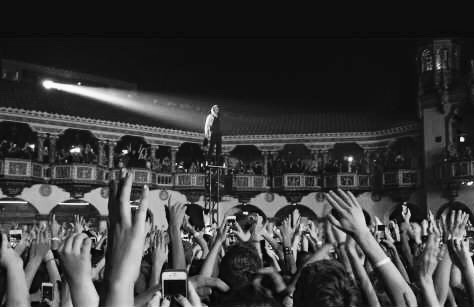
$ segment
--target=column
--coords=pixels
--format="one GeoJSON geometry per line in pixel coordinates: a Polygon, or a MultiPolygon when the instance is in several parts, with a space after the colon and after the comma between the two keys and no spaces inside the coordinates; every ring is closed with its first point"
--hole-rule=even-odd
{"type": "Polygon", "coordinates": [[[225,165],[224,174],[226,175],[228,174],[229,166],[229,162],[230,152],[224,152],[223,151],[222,156],[224,160],[224,167],[225,165]]]}
{"type": "Polygon", "coordinates": [[[268,170],[269,154],[271,154],[267,151],[263,151],[264,162],[262,163],[264,163],[263,168],[264,176],[268,176],[268,174],[269,168],[268,170]]]}
{"type": "Polygon", "coordinates": [[[48,150],[49,154],[49,163],[53,163],[55,162],[56,154],[56,144],[58,137],[59,136],[54,135],[50,135],[49,138],[49,146],[48,150]]]}
{"type": "Polygon", "coordinates": [[[103,165],[104,163],[105,154],[104,150],[105,142],[101,140],[99,140],[98,143],[98,159],[97,161],[99,166],[103,165]]]}
{"type": "Polygon", "coordinates": [[[44,142],[46,138],[46,135],[38,133],[36,148],[37,150],[37,161],[41,163],[42,161],[43,163],[44,147],[44,142]]]}
{"type": "Polygon", "coordinates": [[[108,143],[108,166],[110,169],[114,168],[114,152],[116,144],[116,142],[110,141],[108,143]]]}
{"type": "Polygon", "coordinates": [[[178,148],[176,147],[171,147],[171,172],[174,173],[175,173],[176,169],[176,154],[178,150],[178,148]]]}
{"type": "Polygon", "coordinates": [[[322,156],[323,168],[325,168],[327,163],[328,163],[328,159],[329,155],[328,150],[323,150],[322,152],[322,156]]]}

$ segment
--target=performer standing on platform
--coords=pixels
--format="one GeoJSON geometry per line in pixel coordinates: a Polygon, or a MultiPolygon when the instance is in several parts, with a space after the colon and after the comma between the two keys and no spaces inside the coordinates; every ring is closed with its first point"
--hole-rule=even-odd
{"type": "Polygon", "coordinates": [[[204,146],[209,145],[207,157],[207,161],[212,161],[212,156],[215,146],[216,150],[216,155],[215,160],[216,164],[220,162],[220,156],[222,148],[222,134],[220,125],[219,108],[218,104],[211,107],[210,113],[206,118],[204,131],[205,135],[204,146]]]}

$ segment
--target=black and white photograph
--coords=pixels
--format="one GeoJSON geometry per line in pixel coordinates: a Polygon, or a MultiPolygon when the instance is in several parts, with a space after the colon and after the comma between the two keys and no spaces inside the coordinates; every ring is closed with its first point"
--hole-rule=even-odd
{"type": "Polygon", "coordinates": [[[474,35],[441,33],[419,34],[360,32],[335,35],[222,35],[98,34],[0,35],[0,306],[10,307],[360,307],[404,306],[451,307],[474,306],[474,35]]]}

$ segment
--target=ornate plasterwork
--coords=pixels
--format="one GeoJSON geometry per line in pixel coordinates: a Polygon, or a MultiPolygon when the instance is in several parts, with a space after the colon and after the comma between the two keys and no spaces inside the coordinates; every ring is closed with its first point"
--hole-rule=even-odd
{"type": "MultiPolygon", "coordinates": [[[[100,139],[115,140],[124,135],[130,135],[144,137],[149,143],[154,144],[178,147],[184,142],[202,143],[203,137],[202,133],[189,131],[162,128],[128,123],[118,122],[58,114],[5,107],[0,107],[0,120],[5,120],[28,123],[35,131],[43,133],[58,134],[69,128],[89,130],[100,139]]],[[[306,134],[281,134],[259,135],[239,135],[223,137],[223,151],[228,152],[238,145],[254,145],[261,150],[266,151],[280,150],[286,144],[304,144],[310,149],[329,148],[335,143],[356,142],[364,148],[375,148],[383,146],[383,142],[389,141],[402,136],[420,136],[419,124],[414,123],[377,131],[365,132],[310,133],[306,134]]]]}

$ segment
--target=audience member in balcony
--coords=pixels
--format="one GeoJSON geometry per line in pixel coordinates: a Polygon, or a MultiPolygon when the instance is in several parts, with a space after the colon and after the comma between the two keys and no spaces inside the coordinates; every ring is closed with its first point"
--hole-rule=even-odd
{"type": "Polygon", "coordinates": [[[171,160],[169,156],[167,156],[163,158],[162,163],[162,171],[165,172],[171,172],[171,160]]]}
{"type": "Polygon", "coordinates": [[[190,166],[189,168],[189,172],[192,173],[198,173],[199,171],[198,165],[196,164],[199,164],[195,161],[192,161],[190,166]]]}
{"type": "Polygon", "coordinates": [[[259,161],[256,161],[253,167],[254,174],[257,175],[263,175],[263,168],[259,161]]]}

